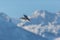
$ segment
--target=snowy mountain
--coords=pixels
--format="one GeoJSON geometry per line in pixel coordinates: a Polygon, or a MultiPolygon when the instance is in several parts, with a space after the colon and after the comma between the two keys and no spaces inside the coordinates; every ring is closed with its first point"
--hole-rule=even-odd
{"type": "Polygon", "coordinates": [[[34,12],[32,16],[30,16],[30,21],[32,22],[24,21],[26,22],[21,22],[17,24],[18,27],[22,27],[22,28],[31,32],[39,35],[50,40],[54,40],[52,39],[56,40],[54,38],[60,37],[60,12],[56,13],[52,13],[45,10],[39,10],[41,11],[38,10],[34,12]],[[21,24],[22,24],[22,25],[21,26],[21,24]],[[23,25],[25,26],[22,26],[23,25]]]}
{"type": "Polygon", "coordinates": [[[10,17],[2,12],[0,14],[0,20],[8,22],[10,21],[10,17]]]}
{"type": "Polygon", "coordinates": [[[3,13],[0,13],[0,40],[47,40],[47,39],[35,34],[21,28],[16,26],[12,21],[11,23],[11,19],[5,14],[3,13]]]}

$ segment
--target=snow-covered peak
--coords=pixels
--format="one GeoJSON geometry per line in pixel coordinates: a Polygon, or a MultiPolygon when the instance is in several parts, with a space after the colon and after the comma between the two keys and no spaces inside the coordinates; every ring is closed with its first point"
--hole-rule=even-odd
{"type": "Polygon", "coordinates": [[[0,16],[4,17],[7,16],[5,13],[1,12],[0,15],[0,16]]]}
{"type": "Polygon", "coordinates": [[[5,20],[6,16],[7,15],[1,14],[0,15],[1,15],[0,18],[0,40],[47,40],[47,39],[40,36],[32,33],[28,31],[18,27],[13,23],[11,22],[5,22],[8,20],[5,20]]]}
{"type": "Polygon", "coordinates": [[[31,17],[30,20],[32,22],[19,23],[17,24],[21,24],[25,25],[21,27],[29,31],[39,35],[43,37],[45,37],[49,39],[51,39],[58,36],[60,37],[59,34],[60,36],[60,16],[59,18],[60,13],[54,13],[42,10],[38,11],[40,10],[38,10],[34,12],[32,16],[29,17],[31,17]]]}
{"type": "Polygon", "coordinates": [[[0,14],[0,20],[1,20],[9,22],[10,18],[9,16],[2,12],[0,14]]]}
{"type": "Polygon", "coordinates": [[[38,11],[40,10],[36,10],[33,14],[33,15],[31,16],[36,17],[40,16],[44,18],[45,16],[45,11],[42,10],[38,11]]]}
{"type": "Polygon", "coordinates": [[[60,16],[60,12],[58,12],[56,13],[59,18],[60,16]]]}

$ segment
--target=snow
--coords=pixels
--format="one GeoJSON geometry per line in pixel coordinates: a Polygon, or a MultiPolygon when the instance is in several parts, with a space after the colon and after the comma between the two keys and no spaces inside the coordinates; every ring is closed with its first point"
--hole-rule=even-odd
{"type": "MultiPolygon", "coordinates": [[[[34,14],[31,16],[29,17],[31,17],[30,20],[32,22],[25,22],[23,27],[22,25],[21,28],[22,28],[33,33],[43,37],[49,40],[52,40],[56,38],[56,37],[60,37],[60,16],[59,15],[60,13],[52,13],[45,10],[46,11],[42,10],[40,11],[38,10],[32,13],[34,14]]],[[[20,23],[18,23],[20,26],[21,21],[20,23]]]]}
{"type": "Polygon", "coordinates": [[[45,11],[40,10],[42,11],[36,10],[32,16],[32,18],[36,17],[35,18],[39,16],[43,17],[44,19],[45,17],[45,11]]]}
{"type": "Polygon", "coordinates": [[[23,20],[25,21],[23,21],[19,19],[10,18],[9,16],[4,13],[0,13],[0,40],[60,40],[60,15],[59,17],[60,13],[60,12],[56,13],[52,13],[45,10],[39,10],[41,11],[37,10],[35,12],[34,11],[32,16],[28,16],[31,22],[27,21],[23,20]]]}
{"type": "MultiPolygon", "coordinates": [[[[5,20],[6,16],[2,17],[0,15],[0,40],[47,40],[47,39],[33,33],[23,29],[24,28],[18,27],[12,22],[10,21],[7,22],[8,18],[7,20],[5,20]]],[[[3,15],[5,15],[4,13],[3,15]]]]}
{"type": "Polygon", "coordinates": [[[53,40],[60,40],[60,37],[56,38],[53,40]]]}

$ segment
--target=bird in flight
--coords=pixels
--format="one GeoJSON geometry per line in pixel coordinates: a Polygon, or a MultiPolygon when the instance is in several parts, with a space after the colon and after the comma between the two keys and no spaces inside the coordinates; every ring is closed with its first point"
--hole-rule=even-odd
{"type": "Polygon", "coordinates": [[[24,17],[21,17],[21,19],[30,21],[30,20],[27,15],[24,15],[24,17]]]}

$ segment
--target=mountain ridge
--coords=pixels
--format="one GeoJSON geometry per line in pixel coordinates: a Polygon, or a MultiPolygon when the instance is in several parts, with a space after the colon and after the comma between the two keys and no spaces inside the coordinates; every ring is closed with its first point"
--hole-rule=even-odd
{"type": "Polygon", "coordinates": [[[28,31],[23,29],[24,28],[16,27],[18,26],[11,21],[8,21],[8,18],[6,21],[5,17],[6,18],[5,14],[2,14],[5,16],[0,15],[0,40],[47,40],[47,39],[40,36],[32,33],[28,31]],[[1,16],[2,16],[2,17],[1,18],[1,16]]]}
{"type": "Polygon", "coordinates": [[[60,20],[60,16],[59,16],[60,13],[58,12],[58,13],[52,13],[52,12],[49,12],[45,10],[41,10],[40,12],[39,10],[36,11],[35,12],[34,11],[32,16],[30,16],[30,20],[31,22],[26,22],[24,23],[24,22],[23,23],[21,22],[24,26],[20,25],[20,23],[18,23],[19,25],[17,25],[19,27],[19,26],[22,26],[22,28],[24,28],[26,30],[30,31],[31,32],[35,33],[36,34],[40,35],[40,36],[50,39],[54,38],[58,36],[60,37],[59,35],[60,35],[60,21],[59,20],[60,20]],[[47,35],[47,34],[49,34],[47,35]],[[48,35],[50,35],[48,36],[48,35]],[[52,35],[53,34],[53,35],[52,35]]]}

